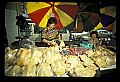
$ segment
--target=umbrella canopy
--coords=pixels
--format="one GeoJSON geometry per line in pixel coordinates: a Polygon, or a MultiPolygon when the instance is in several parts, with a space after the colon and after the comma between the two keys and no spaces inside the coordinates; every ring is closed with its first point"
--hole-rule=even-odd
{"type": "Polygon", "coordinates": [[[99,22],[99,24],[92,30],[97,30],[102,28],[105,27],[103,28],[109,31],[112,31],[113,24],[115,20],[116,12],[116,7],[115,3],[100,3],[100,8],[101,18],[101,22],[99,22]]]}
{"type": "Polygon", "coordinates": [[[72,23],[73,22],[76,15],[78,9],[77,7],[77,3],[75,2],[27,2],[26,5],[26,10],[29,17],[34,23],[40,27],[45,28],[46,28],[46,26],[47,22],[50,17],[55,17],[57,19],[57,23],[56,28],[59,29],[63,28],[72,23]]]}
{"type": "Polygon", "coordinates": [[[76,32],[91,31],[99,22],[101,18],[100,17],[100,12],[99,8],[100,10],[99,3],[84,3],[80,2],[82,3],[78,3],[78,12],[76,16],[75,22],[74,25],[75,23],[74,32],[76,32]]]}

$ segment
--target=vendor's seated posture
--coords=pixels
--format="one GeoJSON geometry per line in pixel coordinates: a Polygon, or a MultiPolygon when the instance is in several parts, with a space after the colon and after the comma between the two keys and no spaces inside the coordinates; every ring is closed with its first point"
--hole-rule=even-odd
{"type": "Polygon", "coordinates": [[[54,17],[50,17],[48,20],[46,28],[43,30],[42,35],[42,42],[46,43],[48,46],[52,46],[59,45],[61,41],[62,41],[60,37],[59,30],[56,29],[55,26],[57,23],[56,19],[54,17]]]}
{"type": "Polygon", "coordinates": [[[102,42],[99,42],[98,38],[98,34],[97,31],[92,31],[90,34],[91,39],[88,41],[90,44],[93,44],[93,47],[96,48],[96,47],[101,45],[102,42]]]}

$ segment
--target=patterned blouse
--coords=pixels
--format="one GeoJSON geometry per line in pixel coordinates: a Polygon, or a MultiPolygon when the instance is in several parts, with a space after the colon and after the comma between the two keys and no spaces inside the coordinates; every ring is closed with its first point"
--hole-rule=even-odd
{"type": "Polygon", "coordinates": [[[48,28],[50,27],[48,27],[44,29],[42,35],[42,39],[45,39],[50,41],[55,39],[58,40],[59,38],[58,34],[59,36],[59,31],[54,28],[55,29],[48,28]]]}

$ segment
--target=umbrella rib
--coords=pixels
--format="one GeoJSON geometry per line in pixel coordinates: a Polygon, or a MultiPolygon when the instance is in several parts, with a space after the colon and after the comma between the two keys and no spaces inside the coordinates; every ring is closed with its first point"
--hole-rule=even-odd
{"type": "MultiPolygon", "coordinates": [[[[82,9],[81,10],[79,5],[78,7],[78,11],[82,11],[83,10],[87,7],[93,3],[89,3],[91,4],[85,5],[87,6],[82,9]]],[[[80,4],[82,4],[81,2],[80,4]]]]}
{"type": "Polygon", "coordinates": [[[89,18],[88,19],[85,15],[84,17],[90,21],[90,24],[91,22],[93,26],[94,25],[89,18]]]}
{"type": "Polygon", "coordinates": [[[83,24],[82,18],[81,17],[79,12],[77,15],[76,22],[77,22],[75,26],[76,26],[76,29],[80,28],[80,30],[81,28],[80,32],[83,31],[83,26],[81,27],[79,27],[78,23],[79,19],[82,21],[83,24]]]}
{"type": "MultiPolygon", "coordinates": [[[[94,27],[94,25],[91,20],[88,19],[90,18],[88,18],[81,13],[79,15],[81,15],[90,21],[88,22],[91,23],[94,27]]],[[[82,19],[81,17],[81,19],[82,23],[84,23],[82,19]]],[[[82,16],[78,16],[80,17],[82,16]]],[[[83,26],[84,26],[84,25],[83,24],[83,26]]],[[[87,30],[88,30],[88,29],[87,28],[87,30]]]]}
{"type": "MultiPolygon", "coordinates": [[[[90,13],[92,14],[96,14],[97,16],[97,13],[91,12],[81,12],[81,14],[87,13],[91,14],[90,13]]],[[[85,16],[89,21],[89,17],[88,19],[84,14],[84,18],[85,16]]],[[[99,18],[101,17],[99,16],[98,14],[99,18]]],[[[92,22],[91,23],[94,25],[92,22]]],[[[90,19],[90,21],[91,21],[91,20],[90,19]]]]}
{"type": "MultiPolygon", "coordinates": [[[[84,16],[84,17],[90,21],[92,20],[89,20],[89,18],[88,18],[84,15],[81,13],[79,13],[79,17],[81,18],[80,14],[81,15],[84,16]]],[[[94,24],[92,22],[91,21],[92,24],[93,26],[94,24]]]]}

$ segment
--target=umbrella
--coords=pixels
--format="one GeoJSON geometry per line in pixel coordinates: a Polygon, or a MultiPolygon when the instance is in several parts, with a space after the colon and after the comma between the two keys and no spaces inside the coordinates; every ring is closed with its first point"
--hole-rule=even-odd
{"type": "Polygon", "coordinates": [[[78,9],[77,7],[77,3],[75,2],[27,2],[26,5],[26,11],[29,17],[34,23],[40,27],[45,28],[47,23],[47,21],[49,18],[50,17],[55,17],[57,19],[57,23],[56,28],[59,29],[63,28],[72,23],[73,22],[76,15],[78,9]]]}
{"type": "Polygon", "coordinates": [[[102,28],[105,27],[103,28],[109,31],[112,31],[112,28],[115,20],[116,12],[116,7],[115,3],[100,3],[100,8],[101,18],[101,22],[99,22],[99,24],[92,30],[97,30],[102,28]]]}
{"type": "Polygon", "coordinates": [[[78,3],[78,12],[76,16],[75,23],[74,23],[75,25],[74,30],[73,28],[74,32],[76,32],[91,31],[99,22],[101,18],[100,18],[99,3],[84,3],[80,2],[82,3],[78,3]]]}

